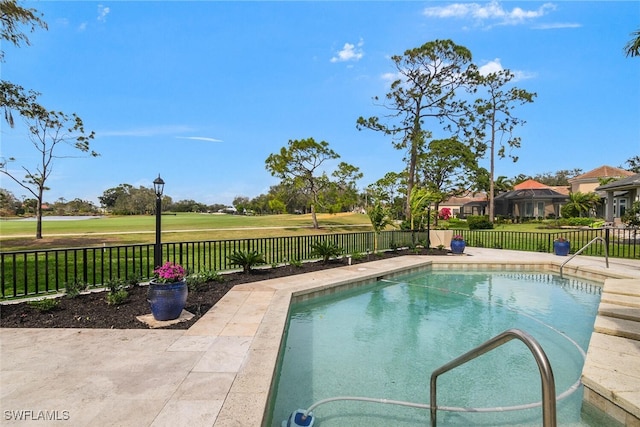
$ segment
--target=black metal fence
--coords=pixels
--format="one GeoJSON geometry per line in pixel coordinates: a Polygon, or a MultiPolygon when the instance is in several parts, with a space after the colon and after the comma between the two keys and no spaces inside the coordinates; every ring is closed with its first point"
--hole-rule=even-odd
{"type": "MultiPolygon", "coordinates": [[[[136,245],[106,246],[102,247],[0,252],[0,283],[3,299],[57,292],[65,288],[65,284],[74,281],[81,281],[91,286],[102,285],[114,279],[135,277],[142,280],[152,277],[154,266],[155,244],[138,244],[136,245]]],[[[370,252],[374,250],[375,236],[374,232],[361,232],[317,236],[303,236],[183,242],[162,244],[162,259],[181,264],[190,274],[206,270],[225,271],[237,268],[230,264],[228,256],[237,251],[256,251],[263,255],[268,265],[313,259],[311,246],[317,241],[331,241],[350,254],[370,252]]],[[[386,231],[378,235],[378,250],[407,246],[426,239],[426,232],[386,231]]]]}
{"type": "MultiPolygon", "coordinates": [[[[102,247],[5,252],[0,252],[0,282],[2,298],[13,298],[57,292],[64,289],[66,283],[79,280],[91,286],[100,286],[113,279],[136,277],[142,280],[152,277],[154,265],[154,244],[140,244],[102,247]]],[[[162,245],[162,259],[181,264],[191,273],[207,270],[224,271],[234,269],[227,258],[235,251],[256,251],[262,254],[268,264],[275,264],[312,259],[312,243],[326,240],[336,244],[349,254],[364,254],[374,250],[376,235],[372,232],[358,232],[315,236],[303,236],[166,243],[162,245]]],[[[562,236],[571,242],[571,252],[577,251],[596,237],[601,237],[606,241],[609,257],[640,259],[640,233],[635,229],[583,229],[549,233],[484,230],[454,230],[454,234],[461,234],[469,246],[526,251],[553,252],[553,240],[562,236]]],[[[385,231],[377,236],[377,249],[382,250],[427,243],[427,232],[385,231]]],[[[604,256],[604,244],[598,241],[583,251],[583,255],[604,256]]]]}

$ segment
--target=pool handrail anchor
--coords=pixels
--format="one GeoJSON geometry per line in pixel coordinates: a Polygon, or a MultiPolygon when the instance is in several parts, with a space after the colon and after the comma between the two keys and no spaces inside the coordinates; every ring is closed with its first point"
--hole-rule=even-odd
{"type": "Polygon", "coordinates": [[[600,240],[603,244],[605,255],[606,268],[609,268],[608,251],[606,240],[600,236],[595,236],[591,241],[586,244],[579,250],[573,254],[566,260],[561,264],[560,269],[560,278],[563,278],[563,269],[564,265],[571,261],[575,257],[581,253],[588,247],[596,241],[600,240]]]}
{"type": "Polygon", "coordinates": [[[437,415],[437,407],[436,384],[438,376],[470,361],[514,339],[518,339],[524,343],[532,353],[540,371],[542,390],[542,405],[543,427],[556,427],[557,423],[556,414],[556,406],[555,383],[552,369],[549,361],[545,353],[540,345],[530,334],[518,329],[509,329],[460,356],[437,369],[432,372],[430,382],[430,403],[431,423],[432,427],[436,427],[437,415]]]}

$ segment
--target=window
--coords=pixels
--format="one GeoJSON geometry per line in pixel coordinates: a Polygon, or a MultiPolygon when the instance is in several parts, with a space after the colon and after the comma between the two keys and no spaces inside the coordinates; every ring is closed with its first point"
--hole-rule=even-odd
{"type": "Polygon", "coordinates": [[[534,211],[533,213],[534,206],[533,202],[526,202],[525,205],[525,217],[533,217],[534,215],[534,211]]]}

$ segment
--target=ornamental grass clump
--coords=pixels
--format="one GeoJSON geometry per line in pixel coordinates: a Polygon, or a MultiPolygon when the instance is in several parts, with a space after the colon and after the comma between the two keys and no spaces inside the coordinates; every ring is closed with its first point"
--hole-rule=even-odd
{"type": "Polygon", "coordinates": [[[165,284],[178,282],[183,280],[185,278],[186,272],[184,268],[180,265],[167,261],[161,266],[154,270],[155,283],[161,283],[165,284]]]}

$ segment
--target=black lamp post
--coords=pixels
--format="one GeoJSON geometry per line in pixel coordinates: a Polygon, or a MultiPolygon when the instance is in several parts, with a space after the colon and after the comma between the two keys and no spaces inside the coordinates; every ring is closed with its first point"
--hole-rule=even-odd
{"type": "Polygon", "coordinates": [[[165,183],[158,174],[158,177],[153,181],[154,191],[156,195],[156,238],[154,254],[154,268],[159,267],[162,263],[162,256],[161,233],[161,200],[165,183]]]}

